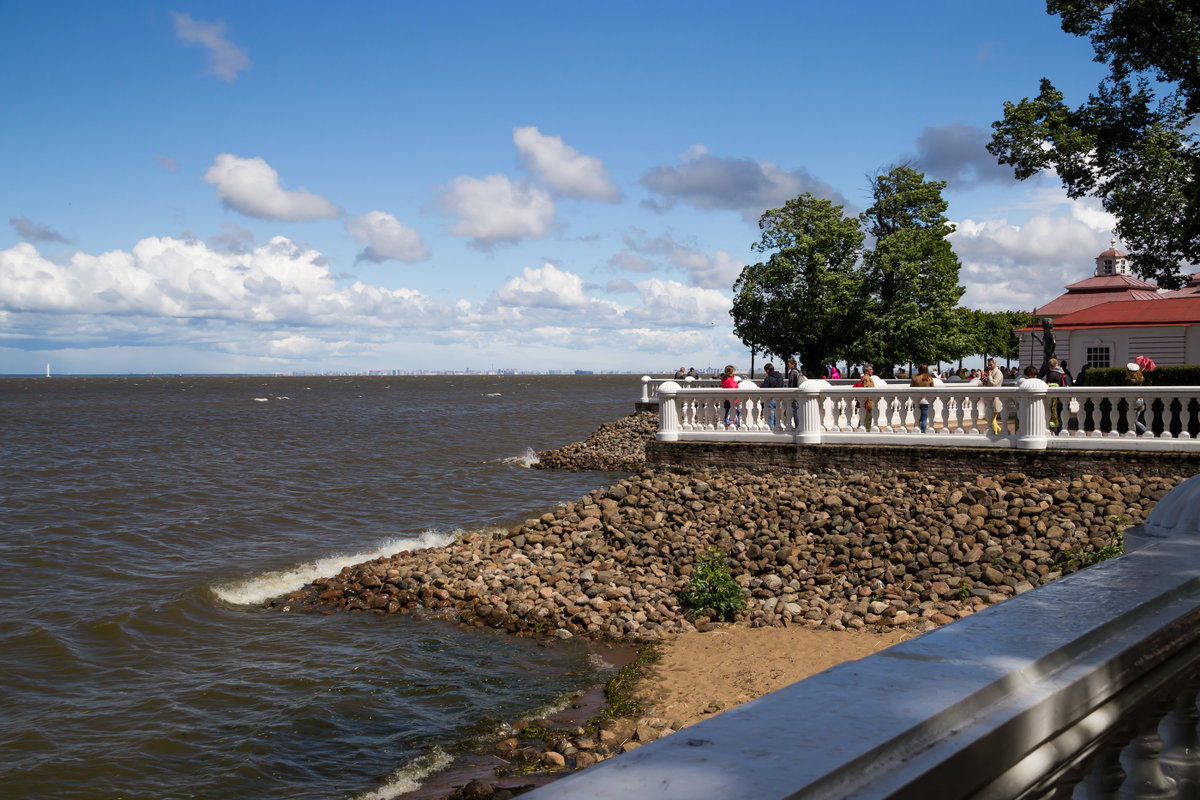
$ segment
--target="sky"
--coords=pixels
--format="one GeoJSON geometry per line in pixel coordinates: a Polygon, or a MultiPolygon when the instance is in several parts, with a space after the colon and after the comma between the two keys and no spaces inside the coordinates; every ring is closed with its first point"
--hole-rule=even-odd
{"type": "Polygon", "coordinates": [[[983,149],[1005,102],[1036,94],[1045,75],[1076,105],[1094,90],[1104,72],[1086,40],[1070,36],[1033,0],[931,0],[920,2],[369,2],[75,2],[0,0],[0,374],[84,374],[506,369],[646,371],[749,363],[750,353],[732,333],[732,286],[743,266],[766,257],[754,251],[761,214],[804,192],[831,199],[853,216],[870,205],[870,175],[905,162],[944,182],[966,307],[1031,310],[1092,273],[1094,257],[1109,246],[1114,222],[1094,200],[1070,201],[1052,174],[1018,182],[983,149]]]}

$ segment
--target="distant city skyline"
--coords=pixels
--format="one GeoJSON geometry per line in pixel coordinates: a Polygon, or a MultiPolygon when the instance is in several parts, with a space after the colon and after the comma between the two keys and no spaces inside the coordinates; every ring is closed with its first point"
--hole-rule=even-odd
{"type": "Polygon", "coordinates": [[[388,363],[422,371],[506,364],[520,370],[645,372],[662,363],[749,366],[749,353],[731,332],[732,285],[743,266],[764,257],[754,251],[760,213],[808,190],[856,214],[869,205],[869,174],[903,161],[945,182],[968,308],[1031,309],[1091,273],[1091,259],[1108,246],[1114,221],[1093,200],[1070,201],[1052,177],[1019,183],[983,149],[1005,103],[1036,93],[1046,75],[1075,103],[1094,90],[1103,72],[1086,41],[1066,35],[1040,1],[829,4],[515,4],[194,3],[174,10],[151,0],[110,3],[11,0],[0,5],[0,68],[14,78],[0,87],[9,118],[0,135],[8,159],[0,192],[0,374],[40,374],[48,360],[57,372],[78,374],[360,372],[388,363]]]}

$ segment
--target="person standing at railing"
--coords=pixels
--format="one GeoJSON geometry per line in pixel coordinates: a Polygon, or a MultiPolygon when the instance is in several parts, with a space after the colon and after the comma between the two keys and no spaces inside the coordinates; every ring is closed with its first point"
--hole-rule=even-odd
{"type": "MultiPolygon", "coordinates": [[[[764,376],[762,387],[769,389],[782,388],[784,384],[783,376],[775,369],[771,363],[767,363],[764,368],[764,376]]],[[[774,430],[776,419],[776,401],[773,397],[768,400],[769,418],[769,427],[774,430]]]]}
{"type": "MultiPolygon", "coordinates": [[[[798,388],[803,380],[795,358],[788,358],[786,363],[787,365],[787,388],[798,388]]],[[[798,414],[799,404],[797,400],[792,400],[792,408],[793,426],[799,429],[799,421],[798,414]]]]}
{"type": "MultiPolygon", "coordinates": [[[[927,364],[920,364],[916,374],[911,381],[910,386],[915,387],[934,387],[935,381],[927,364]]],[[[929,399],[921,396],[919,404],[920,417],[919,418],[919,426],[922,433],[927,433],[927,427],[929,408],[929,399]]]]}
{"type": "MultiPolygon", "coordinates": [[[[726,426],[732,424],[736,425],[740,424],[740,410],[737,397],[732,402],[728,400],[724,401],[725,421],[726,426]]],[[[727,365],[724,369],[724,376],[721,382],[721,388],[726,389],[737,389],[739,384],[735,375],[735,367],[732,365],[727,365]]]]}
{"type": "MultiPolygon", "coordinates": [[[[997,365],[994,358],[988,360],[986,369],[980,379],[983,386],[1001,387],[1004,380],[1004,375],[997,365]]],[[[997,397],[993,402],[993,412],[991,423],[994,434],[1000,435],[999,415],[1003,407],[1003,401],[997,397]]]]}
{"type": "MultiPolygon", "coordinates": [[[[1047,372],[1044,379],[1047,384],[1051,386],[1064,387],[1070,385],[1069,380],[1056,358],[1050,358],[1047,364],[1047,372]]],[[[1061,432],[1061,411],[1062,405],[1061,401],[1051,398],[1049,402],[1049,427],[1056,436],[1061,432]]]]}
{"type": "Polygon", "coordinates": [[[681,380],[685,379],[687,374],[684,367],[680,366],[674,375],[674,380],[681,380]]]}
{"type": "MultiPolygon", "coordinates": [[[[873,365],[869,363],[863,364],[863,372],[862,376],[853,386],[853,388],[873,388],[877,385],[873,373],[873,365]]],[[[863,400],[862,405],[863,410],[866,420],[865,426],[867,430],[871,430],[871,423],[870,418],[873,407],[873,403],[869,396],[863,400]]]]}
{"type": "MultiPolygon", "coordinates": [[[[1130,361],[1126,366],[1126,372],[1124,381],[1125,385],[1139,387],[1144,384],[1144,375],[1140,364],[1130,361]]],[[[1143,421],[1145,403],[1144,398],[1138,397],[1135,403],[1136,414],[1134,422],[1137,435],[1146,434],[1147,428],[1143,421]]]]}

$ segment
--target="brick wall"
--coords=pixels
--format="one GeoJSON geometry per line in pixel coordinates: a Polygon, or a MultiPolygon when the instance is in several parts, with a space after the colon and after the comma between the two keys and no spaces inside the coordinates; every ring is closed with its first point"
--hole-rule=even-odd
{"type": "Polygon", "coordinates": [[[1175,475],[1190,476],[1200,473],[1200,453],[1180,453],[1117,451],[1042,451],[972,448],[828,444],[808,445],[746,443],[668,442],[652,441],[646,444],[646,466],[657,468],[714,469],[729,467],[816,472],[829,470],[843,472],[919,472],[950,479],[979,474],[1023,473],[1032,477],[1068,477],[1081,474],[1116,475],[1134,472],[1143,475],[1168,476],[1175,475]]]}

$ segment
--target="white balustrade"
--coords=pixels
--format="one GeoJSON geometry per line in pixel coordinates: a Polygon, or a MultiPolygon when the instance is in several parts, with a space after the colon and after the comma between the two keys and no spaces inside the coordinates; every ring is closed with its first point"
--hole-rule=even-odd
{"type": "Polygon", "coordinates": [[[811,379],[795,389],[763,389],[745,381],[736,391],[665,380],[653,391],[660,404],[659,441],[729,441],[797,443],[919,444],[937,446],[1032,449],[1177,450],[1200,449],[1200,387],[1052,387],[1034,378],[1016,386],[990,387],[954,383],[926,389],[894,384],[866,389],[811,379]],[[673,423],[666,423],[666,405],[674,405],[673,423]],[[920,425],[923,405],[927,409],[925,430],[920,425]]]}
{"type": "MultiPolygon", "coordinates": [[[[1032,590],[863,659],[843,664],[531,792],[530,800],[590,800],[612,798],[771,800],[786,798],[951,798],[1043,800],[1069,798],[1196,798],[1200,771],[1197,694],[1200,683],[1200,479],[1197,475],[1161,499],[1142,528],[1126,532],[1127,553],[1032,590]]],[[[856,416],[843,393],[825,397],[826,419],[856,416]]],[[[906,398],[869,418],[873,427],[913,412],[906,398]]],[[[1021,425],[1038,422],[1021,414],[1021,425]]]]}

